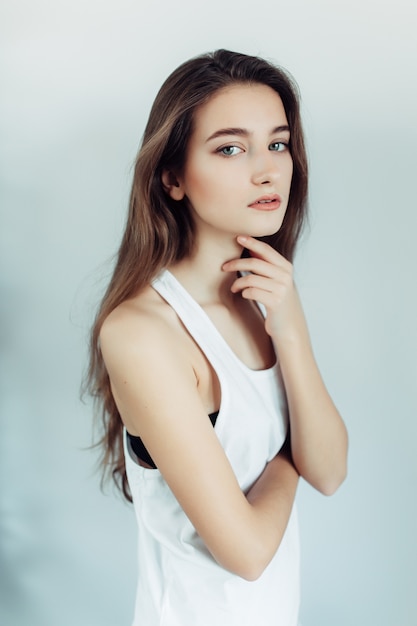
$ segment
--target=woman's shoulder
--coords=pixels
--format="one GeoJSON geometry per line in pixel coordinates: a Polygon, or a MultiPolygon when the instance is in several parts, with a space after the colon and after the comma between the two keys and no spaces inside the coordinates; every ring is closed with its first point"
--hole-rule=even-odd
{"type": "Polygon", "coordinates": [[[130,337],[139,335],[144,338],[154,330],[161,331],[164,325],[166,325],[169,317],[168,307],[162,299],[151,286],[147,286],[136,295],[122,302],[112,310],[103,322],[100,332],[100,339],[101,343],[109,341],[113,339],[120,341],[125,337],[130,337]]]}
{"type": "Polygon", "coordinates": [[[127,325],[140,325],[141,328],[146,328],[165,323],[170,319],[170,307],[152,287],[151,285],[147,285],[136,295],[122,302],[111,311],[104,321],[102,331],[105,333],[110,330],[120,330],[127,325]]]}
{"type": "Polygon", "coordinates": [[[177,350],[181,334],[178,319],[174,311],[151,286],[146,286],[139,294],[121,303],[111,311],[104,321],[100,331],[100,344],[105,359],[111,354],[117,353],[121,355],[134,352],[138,357],[140,353],[147,353],[151,350],[155,352],[172,349],[177,350]]]}

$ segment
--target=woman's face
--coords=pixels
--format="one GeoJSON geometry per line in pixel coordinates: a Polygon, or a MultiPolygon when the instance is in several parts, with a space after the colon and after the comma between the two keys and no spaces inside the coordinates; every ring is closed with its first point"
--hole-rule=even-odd
{"type": "Polygon", "coordinates": [[[188,144],[185,166],[177,177],[177,185],[170,188],[171,196],[178,200],[185,196],[188,200],[198,235],[213,234],[265,236],[277,232],[281,226],[288,203],[293,169],[292,157],[288,146],[290,135],[286,114],[280,97],[273,89],[262,84],[237,84],[218,91],[208,102],[197,109],[194,115],[194,129],[188,144]]]}

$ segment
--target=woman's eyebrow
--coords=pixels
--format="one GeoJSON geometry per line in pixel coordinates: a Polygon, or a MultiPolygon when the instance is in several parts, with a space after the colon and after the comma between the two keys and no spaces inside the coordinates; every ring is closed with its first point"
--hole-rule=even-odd
{"type": "MultiPolygon", "coordinates": [[[[219,129],[209,136],[206,142],[208,142],[214,139],[224,136],[242,136],[246,137],[252,134],[249,130],[243,128],[235,127],[231,127],[229,128],[219,129]]],[[[271,135],[282,132],[289,132],[290,130],[289,125],[282,125],[276,127],[271,130],[271,135]]]]}

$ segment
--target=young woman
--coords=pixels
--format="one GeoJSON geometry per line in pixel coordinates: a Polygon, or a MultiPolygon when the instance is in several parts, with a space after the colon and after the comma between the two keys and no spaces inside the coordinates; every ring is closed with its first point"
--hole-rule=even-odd
{"type": "Polygon", "coordinates": [[[138,526],[138,583],[134,626],[297,626],[299,593],[298,531],[294,501],[299,475],[324,494],[334,493],[346,475],[346,429],[323,383],[312,352],[308,331],[293,279],[291,261],[306,212],[307,164],[296,88],[286,72],[258,58],[221,50],[185,62],[165,81],[153,105],[136,164],[128,218],[114,273],[93,329],[89,386],[102,407],[104,465],[120,483],[126,497],[133,498],[138,526]]]}

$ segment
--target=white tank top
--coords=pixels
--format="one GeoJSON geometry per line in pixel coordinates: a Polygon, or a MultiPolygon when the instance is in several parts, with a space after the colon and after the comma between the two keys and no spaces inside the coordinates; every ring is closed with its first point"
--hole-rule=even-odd
{"type": "MultiPolygon", "coordinates": [[[[134,626],[297,626],[299,603],[299,540],[295,505],[279,549],[258,580],[249,582],[221,567],[210,554],[158,470],[144,468],[136,463],[125,436],[126,467],[138,525],[138,577],[134,626]]],[[[235,473],[242,491],[246,492],[283,445],[288,426],[288,410],[278,364],[266,370],[254,371],[247,367],[234,353],[205,312],[170,272],[166,270],[151,284],[175,311],[214,369],[221,385],[221,405],[214,429],[235,473]]]]}

